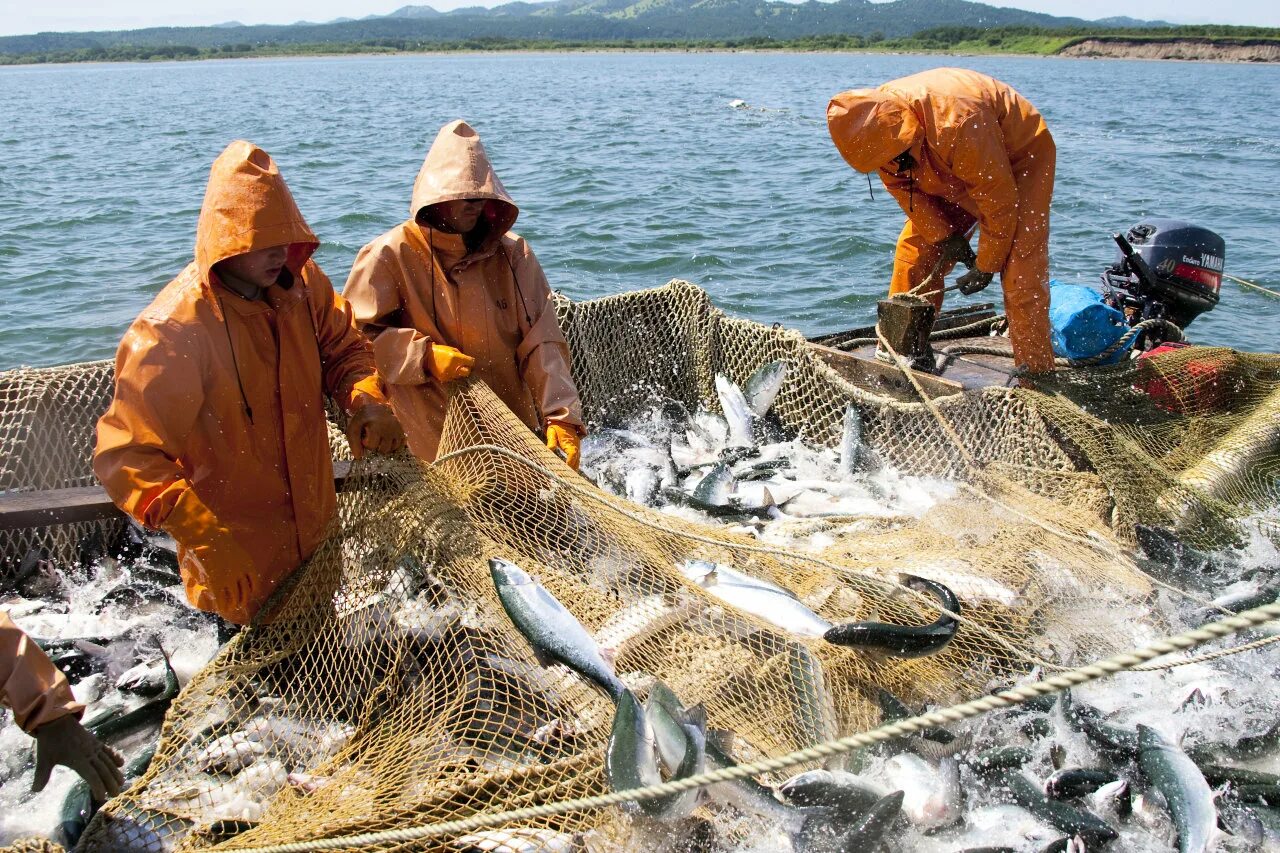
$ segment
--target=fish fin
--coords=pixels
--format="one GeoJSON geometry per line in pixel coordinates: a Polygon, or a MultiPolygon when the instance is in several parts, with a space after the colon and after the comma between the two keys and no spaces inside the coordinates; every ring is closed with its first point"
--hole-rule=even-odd
{"type": "Polygon", "coordinates": [[[734,742],[734,734],[731,730],[723,729],[708,729],[706,732],[706,741],[712,745],[726,756],[731,756],[733,752],[734,742]]]}
{"type": "Polygon", "coordinates": [[[949,743],[944,744],[939,742],[920,738],[911,740],[908,746],[909,750],[929,761],[936,763],[965,751],[972,745],[972,733],[964,732],[949,743]]]}
{"type": "Polygon", "coordinates": [[[109,654],[107,648],[103,646],[85,639],[74,639],[71,644],[73,647],[87,656],[101,659],[106,657],[109,654]]]}
{"type": "Polygon", "coordinates": [[[708,717],[704,703],[698,703],[685,710],[685,722],[696,727],[705,732],[708,725],[708,717]]]}

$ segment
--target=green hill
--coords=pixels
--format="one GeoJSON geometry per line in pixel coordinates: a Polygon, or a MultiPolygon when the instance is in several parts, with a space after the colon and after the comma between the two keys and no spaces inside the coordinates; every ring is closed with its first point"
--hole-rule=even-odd
{"type": "Polygon", "coordinates": [[[1105,34],[1256,38],[1274,38],[1277,31],[1234,27],[1177,27],[1123,18],[1093,22],[959,0],[894,0],[877,4],[864,0],[792,3],[775,0],[553,0],[541,3],[513,2],[490,9],[474,7],[441,13],[428,6],[405,6],[386,16],[286,25],[170,27],[100,32],[50,32],[0,38],[0,63],[125,60],[337,52],[372,52],[459,49],[702,46],[736,48],[943,50],[1050,53],[1078,37],[1105,34]]]}

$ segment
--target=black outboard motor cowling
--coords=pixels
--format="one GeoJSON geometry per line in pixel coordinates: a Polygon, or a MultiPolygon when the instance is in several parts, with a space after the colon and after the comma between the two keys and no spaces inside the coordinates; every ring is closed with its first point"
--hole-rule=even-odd
{"type": "Polygon", "coordinates": [[[1211,310],[1218,304],[1225,257],[1225,242],[1217,233],[1181,220],[1152,218],[1135,225],[1124,235],[1112,235],[1120,249],[1118,261],[1103,274],[1104,283],[1125,293],[1107,293],[1107,301],[1125,312],[1131,325],[1149,318],[1167,319],[1183,329],[1202,313],[1211,310]]]}

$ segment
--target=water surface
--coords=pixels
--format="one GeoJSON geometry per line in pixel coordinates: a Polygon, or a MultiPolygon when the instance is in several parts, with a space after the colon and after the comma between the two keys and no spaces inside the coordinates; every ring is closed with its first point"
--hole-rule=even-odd
{"type": "MultiPolygon", "coordinates": [[[[406,217],[413,178],[439,126],[463,116],[478,128],[501,176],[523,210],[516,229],[529,239],[554,286],[578,300],[685,278],[704,286],[728,312],[817,332],[868,323],[887,283],[902,212],[882,189],[869,199],[865,179],[844,165],[821,121],[830,95],[950,62],[987,72],[1013,84],[1044,112],[1060,149],[1051,246],[1054,276],[1091,283],[1115,253],[1107,234],[1154,214],[1188,219],[1218,231],[1227,241],[1227,271],[1280,289],[1280,212],[1272,189],[1280,184],[1280,76],[1274,67],[1168,62],[837,54],[540,53],[240,60],[181,63],[38,66],[0,69],[0,278],[8,311],[0,332],[0,369],[108,357],[131,319],[191,257],[195,223],[210,162],[231,139],[248,138],[271,151],[323,245],[316,258],[340,290],[358,247],[406,217]],[[768,110],[731,109],[733,98],[768,110]]],[[[1195,339],[1253,350],[1280,349],[1280,302],[1227,283],[1220,308],[1191,327],[1195,339]]]]}

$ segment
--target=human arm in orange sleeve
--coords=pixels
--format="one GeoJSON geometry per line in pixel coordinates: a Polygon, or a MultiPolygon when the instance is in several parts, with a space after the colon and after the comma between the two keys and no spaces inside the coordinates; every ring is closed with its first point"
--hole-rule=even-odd
{"type": "Polygon", "coordinates": [[[376,367],[371,343],[355,328],[351,306],[335,293],[330,282],[318,266],[309,261],[304,271],[306,276],[322,365],[324,388],[351,417],[347,427],[347,438],[355,459],[361,459],[366,449],[379,453],[394,453],[405,444],[404,433],[387,400],[376,367]]]}
{"type": "Polygon", "coordinates": [[[323,384],[327,393],[349,414],[367,403],[387,403],[377,371],[373,349],[369,341],[355,328],[353,308],[343,297],[336,294],[328,278],[314,262],[308,261],[304,271],[311,302],[323,372],[323,384]]]}
{"type": "Polygon", "coordinates": [[[896,174],[882,168],[878,171],[885,187],[895,199],[912,224],[916,232],[920,233],[930,243],[941,243],[955,232],[955,225],[944,213],[937,199],[921,191],[917,185],[912,187],[913,178],[909,178],[906,171],[896,174]]]}
{"type": "Polygon", "coordinates": [[[531,323],[518,346],[516,355],[523,380],[528,386],[545,424],[555,422],[566,428],[575,429],[579,437],[586,435],[580,398],[572,376],[568,345],[558,324],[549,285],[536,256],[521,239],[514,248],[510,248],[513,270],[519,283],[517,298],[522,298],[531,323]]]}
{"type": "Polygon", "coordinates": [[[204,400],[202,371],[198,349],[181,329],[139,318],[126,333],[116,355],[114,399],[97,424],[97,441],[93,462],[94,472],[115,504],[141,524],[159,530],[184,492],[191,488],[178,461],[185,439],[191,433],[204,400]]]}
{"type": "Polygon", "coordinates": [[[378,371],[387,383],[401,385],[418,385],[428,381],[424,361],[430,350],[431,339],[411,327],[402,327],[398,322],[403,306],[399,285],[400,265],[391,246],[375,243],[366,246],[359,251],[341,295],[349,305],[356,328],[371,342],[378,371]]]}
{"type": "Polygon", "coordinates": [[[993,274],[1003,269],[1011,249],[1018,218],[1018,194],[1009,157],[998,121],[988,110],[981,109],[964,121],[958,130],[951,157],[951,172],[965,184],[969,195],[977,208],[980,235],[976,265],[978,270],[993,274]]]}
{"type": "Polygon", "coordinates": [[[116,505],[146,527],[168,531],[182,548],[182,567],[188,598],[192,604],[243,624],[249,620],[244,608],[253,582],[253,562],[230,531],[200,499],[178,463],[185,439],[192,431],[204,401],[200,346],[181,329],[139,318],[126,333],[117,353],[115,394],[107,412],[99,419],[93,465],[95,473],[116,505]]]}
{"type": "Polygon", "coordinates": [[[41,726],[67,715],[79,717],[85,706],[76,701],[66,678],[54,665],[43,651],[12,621],[7,612],[0,610],[0,697],[5,705],[13,710],[15,722],[24,732],[32,733],[41,726]]]}
{"type": "Polygon", "coordinates": [[[13,709],[16,725],[36,739],[36,763],[32,791],[44,790],[54,766],[63,765],[71,768],[87,782],[95,801],[100,802],[118,793],[123,785],[122,756],[101,742],[78,722],[85,706],[76,701],[66,678],[39,647],[12,621],[7,612],[0,610],[0,701],[13,709]]]}

